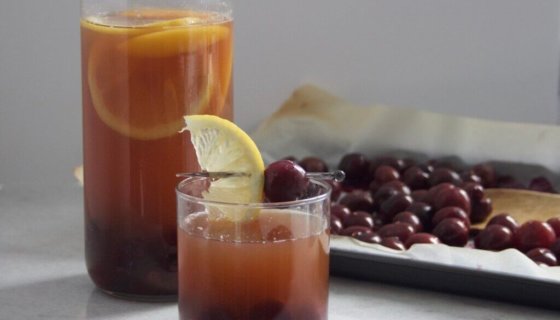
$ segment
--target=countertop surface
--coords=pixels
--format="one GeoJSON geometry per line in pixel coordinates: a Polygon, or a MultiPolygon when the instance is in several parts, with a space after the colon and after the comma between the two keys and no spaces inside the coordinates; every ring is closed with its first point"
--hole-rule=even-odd
{"type": "MultiPolygon", "coordinates": [[[[114,299],[97,290],[89,279],[85,267],[83,252],[83,224],[82,191],[80,186],[69,184],[65,186],[22,186],[0,185],[0,320],[39,319],[178,319],[177,303],[142,303],[114,299]]],[[[482,320],[497,319],[560,319],[560,312],[435,292],[334,277],[330,280],[329,319],[385,319],[478,319],[482,320]]]]}

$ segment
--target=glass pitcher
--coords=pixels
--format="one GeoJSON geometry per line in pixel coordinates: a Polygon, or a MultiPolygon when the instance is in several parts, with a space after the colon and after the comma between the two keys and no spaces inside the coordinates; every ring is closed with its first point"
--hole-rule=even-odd
{"type": "Polygon", "coordinates": [[[82,0],[81,22],[84,168],[85,244],[87,269],[92,280],[101,290],[116,296],[145,300],[162,300],[175,299],[177,294],[177,233],[175,189],[177,181],[175,173],[197,171],[198,167],[188,131],[181,130],[184,126],[184,114],[214,114],[228,119],[232,119],[232,76],[233,24],[230,0],[162,0],[158,1],[82,0]]]}

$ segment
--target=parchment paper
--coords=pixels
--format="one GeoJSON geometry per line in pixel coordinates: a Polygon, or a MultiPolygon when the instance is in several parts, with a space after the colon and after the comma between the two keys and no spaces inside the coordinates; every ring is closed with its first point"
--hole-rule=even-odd
{"type": "Polygon", "coordinates": [[[472,164],[483,162],[493,162],[500,171],[507,174],[512,172],[523,180],[542,174],[552,177],[554,184],[560,186],[560,180],[557,173],[560,172],[560,127],[555,126],[493,121],[446,115],[410,109],[378,105],[367,107],[355,106],[312,85],[306,85],[295,90],[291,97],[274,113],[259,126],[252,136],[268,161],[291,155],[299,158],[310,155],[322,156],[329,164],[336,165],[344,153],[356,151],[372,156],[387,154],[416,157],[420,160],[429,158],[458,157],[463,163],[472,164]]]}
{"type": "MultiPolygon", "coordinates": [[[[545,173],[558,186],[560,182],[557,174],[560,170],[560,127],[543,125],[492,121],[439,114],[410,109],[377,105],[368,107],[354,106],[335,96],[312,85],[306,85],[295,90],[293,94],[278,110],[262,123],[252,135],[267,162],[290,155],[300,158],[311,155],[323,157],[332,167],[336,165],[343,154],[356,151],[372,157],[383,154],[390,154],[410,156],[421,159],[455,156],[468,164],[492,161],[503,173],[512,173],[525,180],[545,173]]],[[[499,253],[469,248],[456,248],[443,245],[416,245],[405,252],[400,252],[377,245],[368,244],[346,237],[334,236],[330,247],[342,250],[364,252],[377,255],[389,255],[402,258],[433,262],[477,270],[508,273],[522,277],[546,279],[550,281],[560,281],[560,267],[540,267],[514,248],[499,253]]]]}

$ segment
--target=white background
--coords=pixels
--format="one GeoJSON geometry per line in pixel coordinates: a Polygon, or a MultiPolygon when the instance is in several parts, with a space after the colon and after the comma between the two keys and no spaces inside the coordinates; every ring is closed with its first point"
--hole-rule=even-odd
{"type": "MultiPolygon", "coordinates": [[[[405,0],[233,0],[236,20],[235,103],[236,122],[249,131],[272,112],[301,84],[314,83],[356,104],[369,105],[377,103],[494,119],[555,124],[559,117],[557,105],[560,6],[557,0],[405,0]]],[[[72,168],[81,163],[81,95],[79,53],[79,0],[1,0],[0,5],[0,184],[55,183],[72,181],[72,168]]]]}

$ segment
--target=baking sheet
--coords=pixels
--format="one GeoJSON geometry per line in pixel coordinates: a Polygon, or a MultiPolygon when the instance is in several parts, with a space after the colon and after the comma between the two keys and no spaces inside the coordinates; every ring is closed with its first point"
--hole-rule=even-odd
{"type": "MultiPolygon", "coordinates": [[[[388,154],[413,157],[421,161],[431,158],[452,157],[467,164],[490,162],[503,174],[513,174],[525,183],[535,176],[546,175],[556,186],[560,186],[560,128],[555,126],[493,121],[445,115],[411,109],[382,106],[361,107],[352,105],[315,86],[307,85],[294,91],[292,96],[251,135],[268,162],[290,155],[299,158],[312,155],[321,157],[334,167],[347,152],[361,152],[371,157],[388,154]]],[[[553,308],[560,308],[560,304],[552,299],[560,294],[560,267],[539,266],[514,248],[499,253],[469,248],[456,248],[443,245],[416,245],[404,252],[399,252],[377,245],[367,244],[351,238],[333,236],[331,243],[331,270],[333,274],[414,286],[553,308]]]]}
{"type": "Polygon", "coordinates": [[[508,273],[480,270],[420,260],[403,259],[392,256],[380,255],[369,252],[356,252],[352,250],[341,250],[335,247],[331,249],[330,271],[331,275],[347,277],[381,282],[418,288],[427,289],[502,301],[552,309],[560,309],[560,305],[557,298],[560,293],[560,287],[556,281],[522,276],[508,273]]]}

